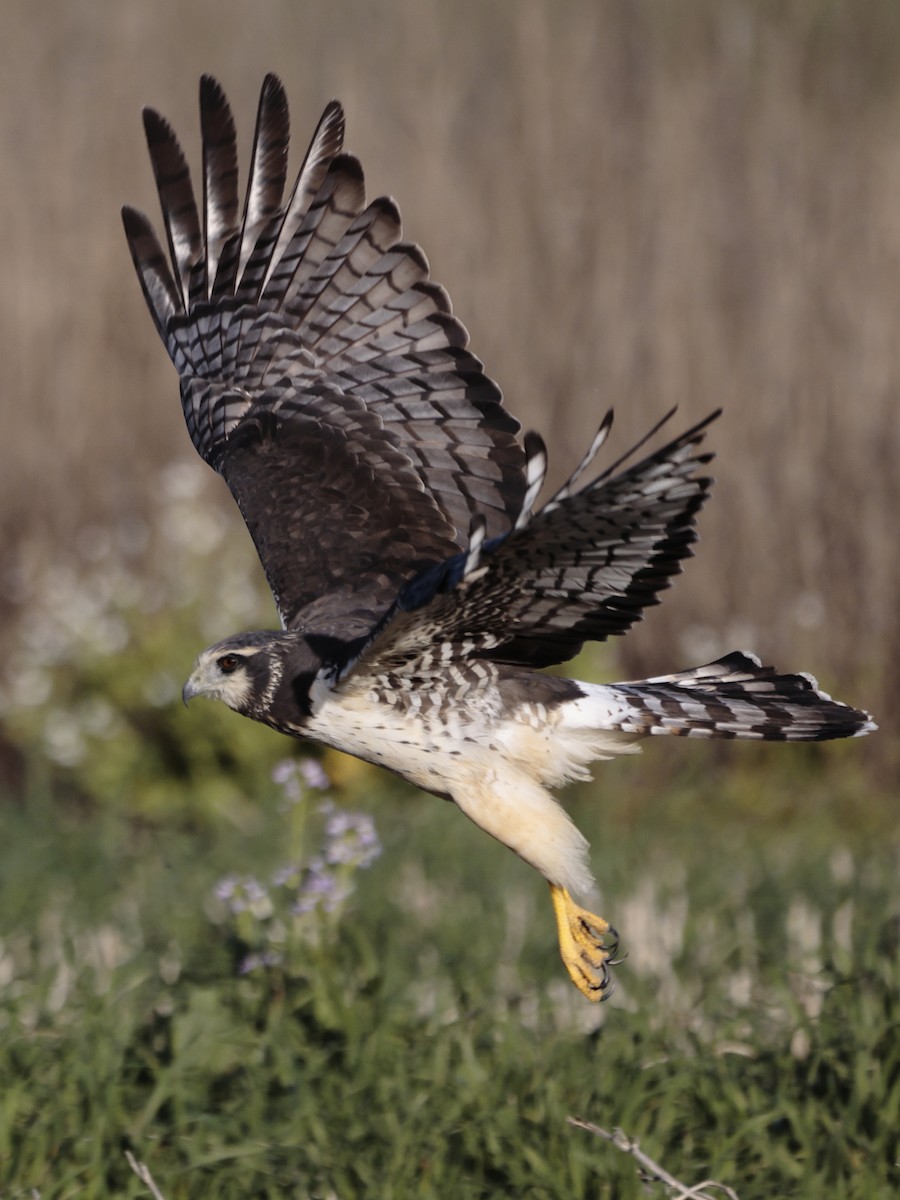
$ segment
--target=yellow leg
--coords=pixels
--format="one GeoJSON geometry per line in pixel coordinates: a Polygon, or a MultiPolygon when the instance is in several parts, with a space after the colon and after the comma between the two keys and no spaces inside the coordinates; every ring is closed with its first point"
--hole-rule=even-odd
{"type": "Polygon", "coordinates": [[[599,1001],[608,997],[612,990],[610,967],[615,965],[614,957],[617,948],[616,933],[606,921],[575,904],[567,890],[561,886],[550,884],[551,893],[557,925],[561,957],[575,986],[591,1001],[599,1001]],[[603,941],[606,934],[611,934],[612,941],[608,944],[603,941]]]}

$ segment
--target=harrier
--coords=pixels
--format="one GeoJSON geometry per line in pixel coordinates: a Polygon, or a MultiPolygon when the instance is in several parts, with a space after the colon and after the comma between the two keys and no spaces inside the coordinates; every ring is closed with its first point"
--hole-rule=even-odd
{"type": "Polygon", "coordinates": [[[289,119],[284,88],[271,74],[262,87],[246,195],[240,205],[235,125],[222,87],[209,76],[200,81],[203,199],[197,203],[185,157],[168,122],[148,108],[143,120],[162,210],[168,255],[142,213],[122,211],[131,253],[153,320],[180,377],[182,406],[195,449],[227,481],[254,540],[283,623],[280,630],[237,634],[201,652],[183,696],[206,695],[285,734],[311,739],[390,769],[415,785],[446,799],[538,870],[550,884],[562,958],[575,985],[592,1001],[608,993],[615,932],[571,897],[592,889],[587,843],[547,789],[588,777],[588,763],[634,750],[648,734],[801,741],[861,735],[874,728],[866,713],[830,700],[807,674],[780,675],[745,652],[672,675],[606,686],[541,674],[538,669],[570,660],[584,643],[625,633],[680,569],[695,540],[694,519],[710,489],[702,443],[711,417],[633,463],[645,442],[581,485],[612,425],[610,412],[570,482],[536,509],[547,466],[544,444],[509,415],[418,246],[401,240],[399,209],[388,197],[366,202],[361,164],[342,150],[345,117],[336,101],[326,107],[292,189],[286,196],[289,119]]]}

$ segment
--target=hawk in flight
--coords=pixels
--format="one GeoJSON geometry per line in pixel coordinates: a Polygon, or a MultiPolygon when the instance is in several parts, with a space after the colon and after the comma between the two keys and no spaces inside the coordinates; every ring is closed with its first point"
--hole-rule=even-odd
{"type": "Polygon", "coordinates": [[[281,82],[270,74],[262,86],[245,200],[240,204],[235,124],[222,87],[209,76],[201,80],[202,198],[198,204],[184,154],[168,122],[148,108],[143,120],[161,205],[167,252],[142,213],[124,208],[124,227],[148,308],[178,372],[187,427],[198,453],[225,479],[243,514],[278,605],[282,629],[238,634],[202,651],[184,690],[185,699],[204,694],[281,732],[318,741],[392,770],[421,788],[447,799],[540,872],[550,884],[562,958],[575,985],[591,1000],[608,992],[615,932],[571,897],[592,888],[586,841],[547,789],[588,777],[588,763],[636,749],[636,741],[651,734],[800,741],[860,735],[874,728],[866,713],[830,700],[807,674],[778,674],[747,653],[734,653],[702,667],[638,682],[599,685],[538,673],[575,655],[584,642],[624,634],[671,581],[695,542],[694,519],[710,489],[702,443],[711,417],[648,454],[640,450],[659,425],[629,454],[582,482],[611,429],[610,412],[573,477],[543,507],[535,508],[547,468],[544,444],[509,415],[418,246],[402,240],[398,206],[384,196],[366,203],[361,165],[342,149],[345,116],[335,101],[324,110],[292,189],[286,194],[289,111],[281,82]]]}

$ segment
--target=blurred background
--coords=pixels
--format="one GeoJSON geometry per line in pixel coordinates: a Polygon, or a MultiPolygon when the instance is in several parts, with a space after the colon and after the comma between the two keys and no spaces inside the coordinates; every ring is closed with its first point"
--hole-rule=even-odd
{"type": "Polygon", "coordinates": [[[310,1195],[428,1197],[595,1196],[644,1194],[629,1160],[619,1169],[564,1122],[571,1113],[624,1129],[680,1178],[725,1178],[745,1198],[778,1195],[897,1197],[898,1107],[900,671],[900,4],[888,0],[195,0],[0,0],[0,895],[0,1176],[20,1195],[144,1195],[121,1153],[130,1144],[169,1198],[310,1195]],[[176,376],[147,315],[120,223],[124,202],[159,217],[139,114],[150,104],[170,118],[197,170],[199,74],[217,74],[231,99],[247,161],[259,88],[267,70],[282,76],[291,102],[296,166],[325,102],[340,97],[371,194],[392,193],[513,412],[548,438],[553,485],[575,466],[607,407],[616,407],[612,457],[677,404],[673,432],[723,407],[709,435],[718,483],[700,521],[700,550],[662,604],[625,638],[589,651],[570,670],[580,678],[636,678],[703,662],[731,649],[751,649],[786,670],[811,670],[834,696],[872,710],[881,732],[844,745],[760,746],[653,739],[641,759],[608,763],[565,800],[593,847],[591,861],[626,955],[610,1005],[587,1006],[561,973],[543,880],[453,811],[346,757],[318,753],[209,703],[182,708],[179,691],[201,646],[277,620],[248,535],[224,484],[196,457],[183,424],[176,376]]]}
{"type": "MultiPolygon", "coordinates": [[[[486,4],[481,1],[264,0],[252,8],[222,0],[4,4],[1,74],[0,353],[3,369],[0,463],[0,596],[7,667],[0,694],[7,720],[0,766],[14,780],[39,707],[56,702],[57,736],[78,697],[60,698],[56,668],[79,604],[92,635],[78,653],[124,645],[130,635],[112,616],[174,607],[192,569],[197,575],[194,598],[211,638],[272,619],[249,540],[224,488],[195,456],[182,422],[175,374],[151,327],[129,259],[118,211],[124,202],[158,213],[140,122],[142,105],[158,107],[174,124],[193,164],[198,162],[197,81],[204,70],[222,78],[248,154],[258,90],[266,70],[281,74],[291,99],[296,163],[327,99],[340,96],[348,113],[348,148],[363,158],[370,195],[388,191],[400,201],[406,237],[420,241],[513,413],[548,437],[554,482],[573,467],[607,406],[616,407],[616,453],[676,404],[675,431],[722,405],[725,413],[710,433],[718,484],[700,523],[702,547],[663,605],[602,661],[619,678],[663,672],[745,647],[786,669],[812,670],[830,692],[873,711],[883,731],[857,749],[861,770],[895,778],[900,644],[900,418],[900,8],[888,0],[705,0],[486,4]]],[[[167,705],[197,646],[189,638],[176,661],[168,633],[159,655],[156,700],[167,705]]],[[[47,744],[59,760],[77,752],[47,744]]],[[[113,717],[92,709],[96,728],[113,717]]]]}

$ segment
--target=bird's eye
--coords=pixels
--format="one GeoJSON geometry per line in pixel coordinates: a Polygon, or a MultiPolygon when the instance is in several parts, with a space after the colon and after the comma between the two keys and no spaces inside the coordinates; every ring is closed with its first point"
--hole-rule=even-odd
{"type": "Polygon", "coordinates": [[[217,659],[217,664],[220,670],[224,674],[231,674],[238,668],[240,661],[238,656],[231,654],[227,654],[217,659]]]}

